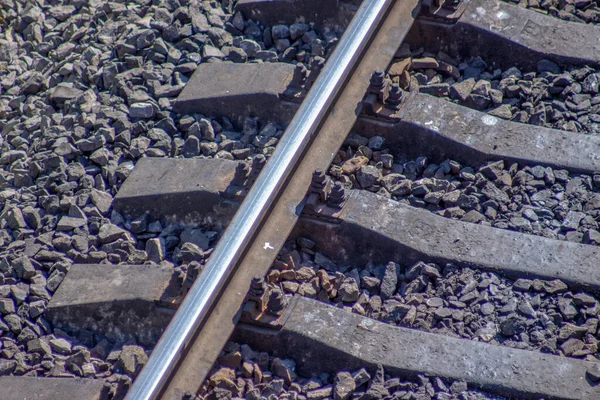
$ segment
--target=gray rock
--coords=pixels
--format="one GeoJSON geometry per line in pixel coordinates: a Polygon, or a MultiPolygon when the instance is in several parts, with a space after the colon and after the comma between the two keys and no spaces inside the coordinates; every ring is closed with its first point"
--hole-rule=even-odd
{"type": "Polygon", "coordinates": [[[135,377],[135,376],[147,362],[148,358],[144,351],[140,346],[134,345],[124,345],[118,359],[118,364],[125,374],[131,377],[135,377]]]}
{"type": "Polygon", "coordinates": [[[561,226],[563,230],[576,230],[579,226],[582,219],[585,218],[585,214],[583,212],[569,211],[564,219],[562,224],[561,226]]]}
{"type": "Polygon", "coordinates": [[[519,312],[520,312],[525,316],[530,318],[534,318],[536,317],[536,313],[535,311],[529,302],[525,300],[520,303],[518,307],[519,312]]]}
{"type": "Polygon", "coordinates": [[[544,281],[543,284],[543,289],[546,293],[550,294],[554,294],[566,291],[568,289],[567,285],[563,282],[557,279],[556,280],[548,281],[544,281]]]}
{"type": "Polygon", "coordinates": [[[389,262],[386,266],[384,274],[381,283],[380,290],[380,294],[383,299],[387,299],[393,296],[396,292],[398,281],[398,277],[399,265],[393,262],[389,262]]]}
{"type": "Polygon", "coordinates": [[[528,291],[530,289],[532,281],[527,279],[524,279],[520,278],[514,282],[513,287],[514,290],[524,291],[528,291]]]}
{"type": "Polygon", "coordinates": [[[8,227],[12,229],[22,229],[27,227],[26,223],[21,210],[17,207],[11,207],[6,214],[6,220],[8,223],[8,227]]]}
{"type": "Polygon", "coordinates": [[[495,309],[494,305],[492,303],[488,302],[481,304],[481,306],[480,311],[483,315],[488,316],[494,313],[495,309]]]}
{"type": "Polygon", "coordinates": [[[108,223],[101,226],[98,235],[98,240],[103,244],[113,242],[118,239],[122,237],[126,232],[122,229],[112,224],[108,223]]]}
{"type": "Polygon", "coordinates": [[[224,53],[222,51],[215,47],[210,45],[204,45],[202,50],[202,54],[203,58],[217,58],[221,59],[226,57],[224,53]]]}
{"type": "Polygon", "coordinates": [[[359,388],[360,387],[364,384],[370,381],[371,377],[365,368],[361,368],[361,369],[353,373],[352,376],[354,380],[355,384],[355,388],[359,388]]]}
{"type": "Polygon", "coordinates": [[[60,83],[56,86],[50,90],[49,99],[52,101],[61,103],[65,101],[74,99],[82,95],[83,91],[65,83],[60,83]]]}
{"type": "Polygon", "coordinates": [[[95,135],[87,139],[78,140],[75,144],[79,150],[86,152],[90,152],[100,148],[105,144],[106,140],[104,136],[100,135],[95,135]]]}
{"type": "Polygon", "coordinates": [[[488,111],[489,114],[500,118],[510,120],[513,116],[511,108],[508,104],[503,104],[493,109],[488,111]]]}
{"type": "Polygon", "coordinates": [[[471,78],[465,80],[461,82],[456,83],[451,86],[449,92],[451,98],[459,100],[465,102],[472,91],[476,83],[475,79],[471,78]]]}
{"type": "Polygon", "coordinates": [[[30,77],[21,87],[21,92],[24,94],[36,94],[45,87],[44,76],[43,78],[42,74],[36,71],[32,73],[30,77]]]}
{"type": "Polygon", "coordinates": [[[525,328],[524,322],[518,317],[513,315],[508,317],[500,323],[500,333],[505,336],[513,336],[522,332],[525,328]]]}
{"type": "Polygon", "coordinates": [[[290,37],[290,30],[287,25],[283,25],[281,24],[279,25],[274,25],[271,30],[272,37],[274,42],[275,41],[281,39],[285,39],[289,37],[290,37]]]}
{"type": "Polygon", "coordinates": [[[574,319],[579,313],[572,300],[568,298],[559,298],[558,305],[561,313],[565,319],[570,321],[574,319]]]}
{"type": "Polygon", "coordinates": [[[198,156],[200,153],[200,141],[197,136],[190,135],[186,140],[182,149],[182,155],[187,158],[198,156]]]}
{"type": "Polygon", "coordinates": [[[13,360],[0,359],[0,374],[4,376],[9,375],[16,369],[17,365],[17,361],[13,360]]]}
{"type": "Polygon", "coordinates": [[[368,188],[378,183],[381,174],[379,169],[374,166],[368,165],[363,165],[359,170],[356,175],[357,180],[362,188],[368,188]]]}
{"type": "Polygon", "coordinates": [[[104,148],[100,148],[94,152],[90,155],[89,159],[95,163],[101,166],[106,166],[108,163],[111,157],[111,153],[108,149],[104,148]]]}
{"type": "Polygon", "coordinates": [[[26,157],[26,152],[21,150],[10,150],[8,151],[3,151],[0,156],[0,165],[12,164],[15,161],[26,157]]]}
{"type": "Polygon", "coordinates": [[[51,349],[48,343],[44,340],[40,338],[36,338],[36,339],[29,340],[27,343],[27,351],[30,353],[38,353],[42,355],[48,355],[52,353],[51,349]]]}
{"type": "Polygon", "coordinates": [[[36,271],[32,263],[29,258],[25,256],[26,257],[21,257],[14,260],[12,265],[18,277],[28,280],[32,278],[36,275],[36,271]]]}
{"type": "Polygon", "coordinates": [[[15,311],[15,305],[12,299],[7,298],[4,298],[0,299],[0,314],[6,315],[9,314],[13,314],[15,311]]]}
{"type": "Polygon", "coordinates": [[[154,117],[154,107],[151,103],[145,102],[141,102],[139,103],[135,103],[131,105],[129,109],[129,113],[130,117],[134,118],[138,118],[147,119],[154,117]]]}
{"type": "Polygon", "coordinates": [[[333,386],[333,392],[334,400],[347,400],[356,388],[356,384],[355,380],[352,375],[348,372],[343,371],[336,374],[333,386]]]}
{"type": "Polygon", "coordinates": [[[30,206],[23,208],[22,213],[27,225],[34,229],[40,228],[41,224],[41,218],[38,211],[34,208],[30,206]]]}
{"type": "Polygon", "coordinates": [[[600,82],[598,78],[598,74],[593,73],[595,74],[591,74],[586,77],[582,84],[582,89],[584,93],[588,93],[594,95],[598,94],[599,92],[599,88],[600,82]]]}
{"type": "Polygon", "coordinates": [[[148,240],[146,243],[145,250],[147,254],[147,260],[157,263],[161,262],[164,259],[165,249],[164,239],[160,238],[153,238],[148,240]]]}
{"type": "Polygon", "coordinates": [[[343,282],[338,290],[338,294],[342,302],[353,302],[359,299],[358,298],[360,293],[358,285],[354,278],[346,278],[343,282]]]}
{"type": "Polygon", "coordinates": [[[71,231],[82,226],[86,225],[87,221],[86,219],[69,217],[70,216],[62,216],[57,225],[56,229],[60,231],[71,231]]]}
{"type": "Polygon", "coordinates": [[[108,193],[94,189],[91,190],[90,196],[94,204],[103,215],[107,213],[110,209],[112,204],[112,200],[113,200],[112,196],[108,193]]]}
{"type": "Polygon", "coordinates": [[[137,37],[136,42],[136,47],[138,50],[143,49],[150,46],[154,42],[155,38],[155,33],[151,30],[148,30],[144,31],[137,37]]]}
{"type": "Polygon", "coordinates": [[[572,356],[577,352],[583,349],[585,345],[583,341],[582,341],[578,339],[572,338],[561,344],[560,348],[566,357],[567,356],[572,356]]]}
{"type": "Polygon", "coordinates": [[[239,47],[246,53],[248,57],[255,57],[256,55],[261,49],[260,45],[255,41],[250,39],[244,39],[239,43],[239,47]]]}
{"type": "Polygon", "coordinates": [[[210,239],[214,234],[204,232],[199,228],[188,228],[183,230],[180,236],[181,243],[191,243],[197,246],[203,250],[207,250],[209,247],[210,239]]]}

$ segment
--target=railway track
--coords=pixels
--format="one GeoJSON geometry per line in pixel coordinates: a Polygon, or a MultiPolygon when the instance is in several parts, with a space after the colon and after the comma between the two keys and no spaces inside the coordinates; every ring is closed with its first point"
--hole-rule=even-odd
{"type": "MultiPolygon", "coordinates": [[[[15,277],[4,281],[2,369],[13,375],[2,378],[1,398],[109,398],[143,399],[248,398],[490,399],[513,398],[599,399],[600,363],[597,357],[600,229],[597,222],[600,179],[597,101],[600,32],[594,24],[594,3],[559,9],[547,2],[539,6],[552,16],[502,1],[458,1],[439,8],[435,2],[373,0],[360,5],[321,2],[285,12],[262,2],[240,1],[235,7],[266,25],[294,22],[296,12],[316,20],[319,26],[350,23],[326,60],[313,57],[308,69],[283,63],[200,63],[173,104],[182,132],[175,158],[161,158],[162,146],[126,167],[111,203],[96,188],[90,196],[98,214],[114,210],[110,221],[97,221],[93,241],[99,246],[86,257],[72,252],[73,263],[38,274],[43,262],[62,261],[43,246],[59,249],[69,246],[56,239],[39,239],[40,247],[19,258],[4,257],[15,277]],[[43,333],[31,323],[17,330],[14,305],[24,285],[16,279],[28,280],[29,296],[42,304],[43,333]],[[75,375],[98,379],[42,378],[42,358],[54,372],[57,358],[75,375]],[[15,343],[24,342],[40,366],[28,372],[15,358],[15,343]],[[219,114],[243,121],[243,133],[230,132],[202,117],[219,114]],[[36,287],[61,273],[51,294],[36,287]],[[242,145],[245,141],[263,152],[258,157],[242,145]],[[134,234],[136,245],[128,252],[122,249],[134,234]],[[248,114],[273,123],[260,126],[248,114]]],[[[19,238],[35,237],[23,226],[6,192],[2,221],[19,238]]],[[[69,233],[80,215],[72,206],[58,224],[69,233]]],[[[21,166],[16,153],[3,153],[16,176],[21,166]]],[[[159,143],[164,139],[154,131],[151,141],[159,143]]]]}

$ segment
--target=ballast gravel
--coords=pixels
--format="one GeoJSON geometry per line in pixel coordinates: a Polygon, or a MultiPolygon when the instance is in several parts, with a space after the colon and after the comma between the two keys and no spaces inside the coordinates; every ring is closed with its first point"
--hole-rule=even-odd
{"type": "Polygon", "coordinates": [[[495,161],[479,165],[464,165],[456,161],[448,159],[438,163],[431,162],[426,156],[408,160],[403,154],[389,151],[385,139],[379,136],[366,137],[354,132],[349,135],[328,171],[332,179],[342,182],[347,188],[368,190],[413,206],[427,209],[437,214],[448,218],[557,239],[595,245],[600,245],[600,228],[597,220],[600,215],[600,174],[589,175],[571,174],[567,170],[555,169],[541,165],[531,167],[495,161]]]}
{"type": "Polygon", "coordinates": [[[357,314],[400,326],[503,346],[550,353],[556,355],[586,359],[597,362],[598,341],[600,337],[598,316],[600,305],[594,294],[572,290],[560,280],[508,279],[496,274],[454,264],[441,265],[423,262],[408,265],[393,260],[385,264],[339,265],[319,251],[319,243],[300,237],[296,242],[288,242],[267,277],[267,282],[282,289],[286,294],[296,294],[319,300],[357,314]]]}

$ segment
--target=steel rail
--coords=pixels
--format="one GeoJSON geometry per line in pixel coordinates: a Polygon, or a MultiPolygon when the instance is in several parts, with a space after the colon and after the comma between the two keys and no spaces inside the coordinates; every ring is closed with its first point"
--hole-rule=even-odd
{"type": "Polygon", "coordinates": [[[365,0],[359,8],[313,86],[292,120],[277,147],[218,243],[201,276],[194,284],[155,347],[147,363],[135,380],[127,395],[125,400],[155,400],[161,393],[178,360],[180,353],[192,338],[200,324],[208,315],[227,279],[235,267],[286,181],[289,177],[339,92],[343,83],[350,74],[393,0],[365,0]]]}

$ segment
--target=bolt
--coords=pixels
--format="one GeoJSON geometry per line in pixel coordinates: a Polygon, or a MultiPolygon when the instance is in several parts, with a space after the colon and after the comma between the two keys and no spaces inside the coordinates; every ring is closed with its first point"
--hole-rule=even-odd
{"type": "Polygon", "coordinates": [[[263,277],[258,275],[253,277],[251,283],[250,294],[254,296],[259,297],[263,294],[267,288],[267,285],[263,277]]]}
{"type": "Polygon", "coordinates": [[[345,189],[341,182],[336,181],[330,191],[329,196],[329,202],[331,206],[338,207],[342,205],[346,198],[345,189]]]}
{"type": "Polygon", "coordinates": [[[316,71],[317,73],[321,71],[321,70],[325,64],[325,60],[323,57],[317,56],[315,57],[314,57],[311,63],[311,71],[316,71]]]}
{"type": "Polygon", "coordinates": [[[310,71],[308,74],[308,78],[305,84],[306,91],[310,89],[316,80],[317,77],[325,64],[325,58],[318,56],[314,57],[310,65],[310,71]]]}
{"type": "Polygon", "coordinates": [[[297,63],[292,77],[291,86],[292,86],[296,88],[301,88],[302,86],[305,82],[307,77],[307,69],[303,63],[297,63]]]}
{"type": "Polygon", "coordinates": [[[249,173],[249,167],[246,163],[242,162],[236,166],[236,175],[245,176],[249,173]]]}
{"type": "Polygon", "coordinates": [[[375,70],[371,76],[368,91],[369,94],[375,94],[380,104],[384,104],[388,96],[388,91],[389,81],[385,77],[385,73],[380,70],[375,70]]]}
{"type": "Polygon", "coordinates": [[[402,101],[404,93],[398,84],[392,84],[390,88],[389,95],[387,99],[387,104],[392,108],[396,110],[398,109],[402,101]]]}
{"type": "Polygon", "coordinates": [[[318,192],[322,190],[326,185],[326,178],[327,178],[323,170],[319,169],[318,169],[313,172],[312,178],[311,189],[314,192],[318,192]]]}
{"type": "Polygon", "coordinates": [[[250,168],[247,163],[243,162],[240,162],[236,167],[234,178],[233,180],[234,184],[241,185],[242,185],[248,176],[249,172],[250,172],[250,168]]]}
{"type": "Polygon", "coordinates": [[[370,85],[375,89],[379,89],[384,87],[385,85],[385,74],[384,72],[380,70],[375,70],[371,76],[370,81],[370,85]]]}
{"type": "Polygon", "coordinates": [[[259,154],[254,157],[252,161],[252,165],[251,169],[254,171],[261,171],[264,166],[266,162],[266,159],[264,155],[260,154],[259,154]]]}
{"type": "Polygon", "coordinates": [[[283,311],[287,305],[287,299],[283,293],[279,288],[272,288],[271,292],[267,306],[267,312],[272,315],[279,316],[283,314],[283,311]]]}

